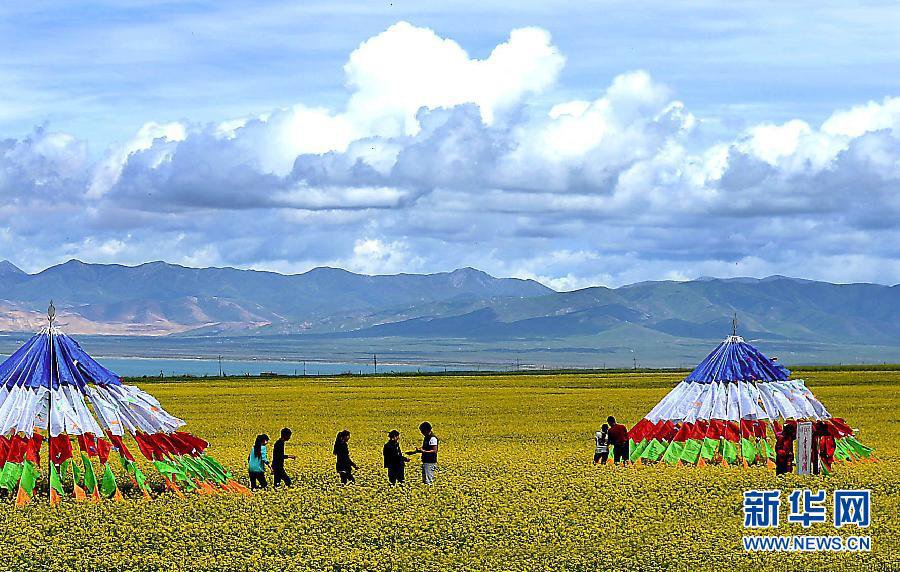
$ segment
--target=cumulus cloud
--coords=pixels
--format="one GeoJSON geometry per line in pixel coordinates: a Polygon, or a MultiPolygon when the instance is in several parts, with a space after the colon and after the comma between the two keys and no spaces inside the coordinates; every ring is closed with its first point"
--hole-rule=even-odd
{"type": "Polygon", "coordinates": [[[833,280],[900,281],[900,99],[891,97],[836,111],[818,125],[805,119],[760,123],[711,142],[703,127],[717,118],[699,117],[647,71],[626,71],[576,99],[552,98],[565,59],[547,32],[534,28],[516,29],[484,59],[473,58],[455,41],[402,21],[360,44],[344,65],[346,101],[331,108],[298,103],[264,113],[203,124],[188,121],[144,124],[132,138],[92,163],[85,141],[41,127],[23,139],[0,140],[0,193],[8,200],[0,212],[0,246],[49,263],[68,256],[107,261],[139,262],[160,257],[187,264],[228,264],[294,272],[325,263],[363,272],[437,271],[470,264],[498,274],[537,278],[560,289],[661,278],[680,279],[702,275],[789,274],[833,280]],[[50,206],[68,222],[65,238],[36,237],[33,212],[50,206]]]}
{"type": "Polygon", "coordinates": [[[485,60],[472,59],[457,42],[437,36],[432,30],[400,22],[382,33],[366,41],[352,53],[344,69],[348,86],[353,92],[348,105],[348,113],[371,134],[391,136],[402,133],[412,135],[419,131],[416,116],[420,108],[448,108],[467,103],[477,104],[485,123],[492,123],[497,113],[514,104],[527,94],[541,92],[553,84],[564,63],[564,59],[546,31],[536,28],[514,29],[506,42],[497,46],[485,60]]]}
{"type": "Polygon", "coordinates": [[[81,192],[86,176],[85,170],[88,165],[87,145],[69,134],[53,132],[44,127],[39,127],[22,140],[10,139],[0,140],[0,194],[8,200],[28,204],[47,198],[65,199],[81,192]]]}

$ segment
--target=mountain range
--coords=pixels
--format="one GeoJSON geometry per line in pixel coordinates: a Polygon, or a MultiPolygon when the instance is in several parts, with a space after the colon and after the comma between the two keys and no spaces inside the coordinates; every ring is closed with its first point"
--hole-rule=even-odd
{"type": "Polygon", "coordinates": [[[526,341],[604,339],[669,341],[718,339],[731,332],[735,313],[742,335],[777,342],[896,347],[900,338],[900,285],[836,284],[778,276],[761,279],[748,278],[645,282],[616,288],[596,287],[560,293],[532,280],[497,278],[470,267],[437,274],[360,275],[336,268],[319,268],[293,275],[229,268],[190,268],[157,261],[136,266],[88,264],[73,260],[34,274],[27,274],[8,261],[0,262],[0,331],[34,331],[46,321],[45,310],[51,298],[59,312],[58,322],[70,333],[196,337],[238,337],[295,336],[327,340],[398,338],[425,340],[474,340],[496,345],[511,340],[526,341]]]}

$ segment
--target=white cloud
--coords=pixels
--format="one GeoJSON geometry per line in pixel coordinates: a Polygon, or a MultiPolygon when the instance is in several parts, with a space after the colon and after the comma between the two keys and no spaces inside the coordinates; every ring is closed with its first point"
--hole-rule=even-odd
{"type": "Polygon", "coordinates": [[[699,118],[645,70],[622,73],[592,91],[564,99],[551,97],[564,59],[544,30],[516,29],[484,59],[473,59],[460,45],[427,29],[400,22],[358,46],[344,68],[347,84],[347,105],[329,108],[300,104],[211,123],[147,123],[129,140],[92,165],[85,143],[71,135],[39,129],[25,139],[0,141],[0,234],[4,248],[35,261],[77,256],[95,260],[136,262],[163,257],[181,263],[303,270],[320,263],[366,272],[436,271],[469,264],[499,274],[536,278],[560,289],[662,278],[779,273],[900,283],[900,97],[836,111],[819,126],[802,119],[759,123],[710,138],[699,118]],[[65,239],[41,233],[41,219],[49,214],[67,223],[65,239]]]}
{"type": "Polygon", "coordinates": [[[368,274],[390,274],[406,272],[415,272],[421,265],[423,259],[411,253],[409,246],[405,241],[399,240],[387,242],[379,239],[366,237],[355,241],[353,245],[352,258],[337,261],[337,266],[353,271],[368,274]]]}
{"type": "Polygon", "coordinates": [[[521,100],[526,94],[542,92],[554,83],[565,59],[551,43],[550,35],[545,30],[530,28],[513,30],[507,42],[497,46],[485,60],[472,59],[462,47],[453,40],[442,38],[430,29],[416,27],[406,22],[399,22],[380,34],[369,39],[353,52],[344,68],[347,84],[352,92],[346,112],[358,123],[366,126],[367,133],[380,136],[413,135],[418,132],[417,114],[420,108],[447,108],[467,103],[478,105],[485,123],[491,124],[497,113],[521,100]]]}
{"type": "Polygon", "coordinates": [[[822,125],[822,131],[830,135],[853,137],[858,137],[868,132],[887,129],[896,134],[900,129],[900,97],[887,97],[880,103],[871,101],[864,105],[851,107],[851,109],[838,111],[831,115],[822,125]]]}
{"type": "MultiPolygon", "coordinates": [[[[176,142],[184,140],[186,136],[186,127],[182,123],[176,122],[162,124],[154,122],[148,122],[142,126],[131,140],[110,150],[105,158],[96,168],[87,195],[92,198],[102,197],[117,182],[128,159],[134,152],[150,150],[156,140],[176,142]]],[[[155,161],[155,166],[159,165],[167,156],[160,154],[155,161]]]]}

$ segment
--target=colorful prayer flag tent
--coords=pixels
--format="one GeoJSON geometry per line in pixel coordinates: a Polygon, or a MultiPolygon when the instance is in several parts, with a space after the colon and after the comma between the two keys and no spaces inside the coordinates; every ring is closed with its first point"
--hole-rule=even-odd
{"type": "Polygon", "coordinates": [[[70,494],[78,500],[122,497],[115,475],[109,463],[111,452],[115,451],[134,489],[148,499],[151,488],[124,439],[130,435],[140,452],[161,474],[167,488],[180,495],[187,490],[203,494],[221,490],[248,492],[234,481],[230,472],[206,453],[208,442],[180,429],[185,423],[164,410],[155,398],[137,387],[124,384],[118,376],[91,358],[75,340],[51,326],[34,336],[0,365],[0,486],[16,496],[17,504],[26,504],[33,498],[38,478],[45,468],[51,504],[70,494]],[[49,458],[41,467],[40,452],[45,441],[49,458]]]}
{"type": "Polygon", "coordinates": [[[801,421],[815,421],[816,430],[833,438],[835,442],[834,458],[847,461],[873,458],[871,449],[864,446],[854,437],[852,429],[841,418],[833,418],[807,387],[802,379],[791,379],[789,370],[771,360],[737,335],[731,335],[719,344],[692,372],[673,389],[629,432],[630,460],[635,463],[661,460],[669,464],[705,464],[711,462],[732,465],[770,464],[776,455],[770,442],[786,423],[801,421]]]}

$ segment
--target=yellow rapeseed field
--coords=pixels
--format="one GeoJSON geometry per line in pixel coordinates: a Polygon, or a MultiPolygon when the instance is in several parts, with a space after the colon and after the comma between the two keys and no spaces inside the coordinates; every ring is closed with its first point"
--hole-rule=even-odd
{"type": "Polygon", "coordinates": [[[875,448],[881,462],[837,466],[831,477],[776,477],[767,469],[635,467],[592,467],[593,434],[609,413],[632,426],[678,381],[679,375],[596,375],[225,380],[144,385],[170,411],[188,421],[187,429],[213,443],[209,452],[246,481],[246,459],[255,434],[266,431],[274,440],[283,425],[294,429],[287,451],[299,457],[287,465],[296,482],[291,490],[270,490],[248,497],[231,494],[180,499],[166,493],[147,503],[130,494],[121,503],[77,504],[68,500],[54,510],[42,499],[20,510],[8,500],[0,508],[4,538],[0,548],[0,570],[625,570],[888,570],[900,568],[900,446],[898,442],[900,372],[799,373],[830,411],[861,430],[860,440],[875,448]],[[871,554],[749,554],[742,552],[742,493],[750,488],[779,488],[785,491],[804,487],[872,489],[872,526],[865,531],[835,530],[830,523],[807,528],[783,523],[776,534],[868,534],[874,539],[871,554]],[[432,422],[441,441],[440,466],[436,484],[429,488],[418,482],[418,459],[409,465],[406,488],[389,488],[381,461],[381,448],[389,429],[400,429],[405,450],[421,443],[416,425],[424,419],[432,422]],[[337,430],[351,430],[350,450],[359,467],[356,486],[339,487],[330,448],[337,430]]]}

